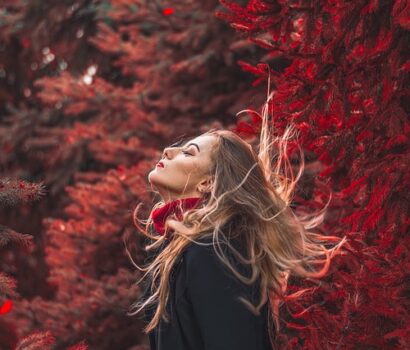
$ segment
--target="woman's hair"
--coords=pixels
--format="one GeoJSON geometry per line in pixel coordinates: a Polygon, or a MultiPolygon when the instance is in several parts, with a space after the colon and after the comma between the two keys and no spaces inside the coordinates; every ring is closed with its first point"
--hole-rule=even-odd
{"type": "MultiPolygon", "coordinates": [[[[200,206],[184,211],[182,221],[175,220],[173,216],[168,217],[165,226],[166,230],[173,229],[173,238],[148,266],[140,270],[151,276],[151,297],[144,301],[135,303],[131,306],[139,309],[128,315],[134,315],[150,304],[158,303],[155,313],[151,321],[144,329],[147,334],[157,325],[161,317],[168,320],[165,306],[168,300],[169,286],[169,279],[176,257],[183,253],[189,244],[204,244],[195,241],[202,237],[212,237],[215,252],[239,280],[250,285],[260,278],[260,302],[256,307],[246,299],[240,298],[251,311],[258,315],[262,306],[269,300],[277,331],[279,331],[279,307],[283,301],[293,299],[301,295],[305,290],[286,296],[285,292],[289,275],[294,274],[301,277],[319,278],[327,273],[331,259],[338,252],[346,239],[333,236],[325,236],[310,230],[322,223],[328,203],[317,215],[296,215],[290,206],[295,187],[304,169],[304,161],[302,156],[301,166],[296,177],[294,177],[287,153],[288,140],[293,136],[293,128],[288,126],[282,136],[275,136],[267,117],[268,103],[272,93],[262,109],[262,121],[258,153],[254,151],[251,145],[231,131],[213,128],[202,135],[215,135],[216,143],[211,151],[212,167],[208,170],[214,181],[211,192],[205,193],[200,206]],[[250,265],[252,273],[250,278],[241,275],[232,265],[221,249],[220,242],[226,244],[241,263],[250,265]],[[230,243],[234,237],[240,237],[246,248],[246,257],[242,256],[230,243]],[[276,159],[273,168],[271,162],[271,152],[276,159]],[[284,165],[286,172],[282,175],[281,170],[284,165]],[[317,264],[323,265],[317,270],[317,264]],[[331,242],[332,248],[326,247],[331,242]]],[[[159,247],[164,243],[165,235],[151,235],[148,229],[151,222],[152,211],[164,203],[160,202],[153,207],[148,220],[138,220],[145,223],[145,229],[137,223],[136,214],[140,205],[134,210],[134,223],[144,234],[155,242],[145,247],[148,251],[159,247]]]]}

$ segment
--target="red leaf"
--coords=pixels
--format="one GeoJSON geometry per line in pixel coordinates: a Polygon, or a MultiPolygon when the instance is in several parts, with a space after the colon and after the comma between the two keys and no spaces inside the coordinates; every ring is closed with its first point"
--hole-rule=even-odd
{"type": "Polygon", "coordinates": [[[0,314],[5,314],[9,312],[12,308],[12,301],[10,300],[6,300],[0,308],[0,314]]]}
{"type": "Polygon", "coordinates": [[[163,15],[167,16],[174,13],[174,12],[173,8],[165,8],[165,10],[164,8],[162,12],[163,14],[163,15]]]}

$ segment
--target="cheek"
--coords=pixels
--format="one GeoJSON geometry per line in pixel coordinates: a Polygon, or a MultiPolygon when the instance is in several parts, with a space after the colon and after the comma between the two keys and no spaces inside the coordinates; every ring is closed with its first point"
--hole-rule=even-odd
{"type": "Polygon", "coordinates": [[[185,178],[189,176],[190,180],[195,179],[201,175],[201,159],[196,157],[192,157],[186,156],[185,158],[175,159],[175,163],[170,165],[170,169],[172,173],[176,176],[185,178]],[[171,169],[172,166],[172,171],[171,169]]]}
{"type": "Polygon", "coordinates": [[[197,159],[196,160],[190,159],[189,160],[188,158],[180,162],[180,168],[184,174],[193,176],[199,173],[200,169],[200,165],[197,159]]]}

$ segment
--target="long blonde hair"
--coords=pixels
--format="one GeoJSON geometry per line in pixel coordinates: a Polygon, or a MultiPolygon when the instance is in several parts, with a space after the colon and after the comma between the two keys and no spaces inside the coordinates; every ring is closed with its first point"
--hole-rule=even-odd
{"type": "MultiPolygon", "coordinates": [[[[279,307],[284,301],[300,296],[305,290],[285,296],[288,278],[291,273],[301,277],[319,278],[327,273],[332,257],[339,252],[346,239],[333,236],[327,236],[309,231],[323,222],[325,211],[329,203],[315,215],[297,215],[290,206],[295,187],[303,172],[304,167],[303,152],[301,166],[295,178],[287,154],[287,142],[293,135],[293,126],[288,126],[282,136],[275,136],[267,116],[268,103],[272,95],[271,93],[262,110],[262,120],[259,147],[259,151],[255,152],[250,144],[231,131],[213,128],[203,134],[216,136],[217,140],[211,152],[212,166],[209,171],[214,180],[211,192],[205,194],[201,206],[185,211],[181,222],[169,216],[165,225],[166,231],[173,229],[173,238],[148,266],[141,268],[134,263],[140,271],[146,271],[143,278],[150,275],[152,296],[146,300],[136,302],[130,306],[138,309],[129,315],[134,315],[150,304],[158,303],[153,318],[143,331],[147,333],[152,331],[162,316],[168,320],[166,308],[169,292],[169,279],[175,260],[186,248],[189,244],[203,244],[195,240],[203,237],[213,237],[213,245],[217,255],[239,280],[246,284],[252,284],[260,277],[260,302],[256,307],[246,299],[240,298],[251,311],[258,315],[262,306],[269,301],[277,332],[279,332],[279,307]],[[223,253],[219,242],[225,243],[241,263],[250,265],[252,273],[250,278],[246,278],[238,272],[223,253]],[[239,236],[245,244],[247,257],[242,256],[230,243],[234,235],[239,236]],[[271,150],[274,146],[277,159],[273,168],[271,164],[271,150]],[[331,249],[324,246],[330,243],[335,243],[331,249]],[[284,164],[285,174],[280,173],[284,164]],[[318,270],[316,264],[323,264],[318,270]]],[[[141,202],[134,211],[134,223],[143,234],[155,242],[144,247],[148,251],[160,247],[164,242],[165,236],[151,234],[148,229],[152,211],[164,202],[159,202],[153,207],[148,220],[137,220],[137,214],[141,202]],[[144,229],[137,221],[146,223],[144,229]]]]}

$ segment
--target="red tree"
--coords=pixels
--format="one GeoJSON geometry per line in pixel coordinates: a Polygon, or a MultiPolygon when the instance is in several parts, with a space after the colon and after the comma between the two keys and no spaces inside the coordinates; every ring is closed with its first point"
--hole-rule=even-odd
{"type": "Polygon", "coordinates": [[[13,311],[1,317],[5,324],[2,344],[14,344],[17,348],[66,349],[76,343],[79,347],[133,349],[143,348],[148,339],[141,333],[140,319],[125,316],[129,306],[139,296],[140,287],[133,284],[139,277],[125,252],[123,239],[128,235],[134,239],[133,259],[142,261],[144,257],[130,217],[136,204],[144,202],[147,214],[153,199],[146,176],[160,156],[163,147],[182,135],[196,134],[213,126],[235,124],[234,115],[255,92],[249,87],[251,78],[236,65],[237,57],[251,57],[257,50],[248,42],[229,48],[234,39],[227,26],[213,15],[218,1],[199,2],[189,1],[180,2],[171,8],[157,2],[133,1],[76,1],[68,2],[6,2],[1,33],[8,55],[0,56],[7,88],[0,87],[3,104],[0,133],[0,163],[3,174],[44,182],[49,194],[41,203],[24,211],[7,211],[3,215],[10,227],[20,226],[34,235],[37,250],[31,259],[24,251],[13,250],[12,254],[22,298],[14,303],[13,311]]]}
{"type": "MultiPolygon", "coordinates": [[[[17,280],[12,276],[16,274],[13,264],[13,255],[11,250],[7,251],[10,246],[19,245],[23,247],[26,254],[29,255],[33,250],[33,238],[31,235],[18,232],[9,227],[0,224],[0,248],[6,250],[4,266],[6,267],[5,272],[0,272],[0,291],[5,298],[0,305],[0,317],[9,314],[13,310],[14,306],[13,300],[22,299],[16,289],[17,285],[17,280]]],[[[27,202],[38,200],[44,193],[44,188],[42,184],[34,184],[23,181],[18,181],[5,178],[0,180],[0,205],[9,207],[21,204],[24,209],[27,202]]],[[[12,345],[10,339],[2,334],[0,334],[0,343],[3,349],[6,345],[9,349],[12,345]]],[[[12,327],[0,318],[0,329],[8,331],[12,331],[12,327]]]]}
{"type": "MultiPolygon", "coordinates": [[[[297,349],[408,349],[410,345],[409,306],[409,203],[407,198],[409,159],[409,126],[407,115],[409,106],[406,102],[409,65],[404,53],[408,46],[409,14],[409,3],[405,1],[274,1],[252,0],[241,6],[233,2],[221,0],[228,12],[217,11],[217,15],[257,45],[265,49],[272,62],[256,65],[240,59],[238,64],[257,77],[253,85],[265,83],[270,75],[274,94],[269,106],[272,121],[280,132],[288,122],[295,124],[299,130],[301,146],[308,151],[310,164],[305,182],[295,199],[300,210],[320,209],[331,190],[332,200],[323,229],[330,234],[348,235],[352,247],[350,256],[338,259],[329,276],[318,284],[316,293],[305,296],[287,305],[288,316],[283,321],[281,344],[297,349]],[[276,66],[276,59],[287,59],[288,65],[283,71],[276,66]]],[[[318,283],[295,280],[294,290],[318,283]]],[[[256,127],[251,123],[246,123],[236,129],[244,128],[251,133],[256,127]]]]}
{"type": "Polygon", "coordinates": [[[307,155],[306,171],[294,203],[302,211],[321,208],[332,191],[332,200],[323,229],[325,233],[350,236],[351,256],[337,258],[328,277],[320,281],[292,279],[291,291],[312,286],[317,290],[283,307],[281,347],[299,349],[409,349],[408,304],[408,204],[406,200],[409,126],[406,118],[405,85],[409,66],[404,57],[409,26],[408,5],[405,1],[249,1],[244,5],[213,1],[166,3],[129,0],[77,1],[70,2],[6,1],[1,16],[0,78],[5,84],[0,84],[0,175],[44,182],[50,194],[36,206],[5,210],[0,216],[0,223],[34,235],[37,252],[1,249],[1,270],[16,277],[20,299],[3,288],[10,280],[2,279],[1,305],[6,305],[4,296],[14,298],[13,310],[1,316],[0,347],[73,349],[98,348],[142,349],[146,340],[140,332],[139,320],[125,316],[128,305],[139,296],[139,287],[131,283],[138,279],[124,251],[123,237],[133,237],[134,259],[142,261],[143,255],[131,221],[131,212],[138,202],[146,203],[146,214],[153,199],[145,178],[165,146],[184,134],[198,133],[214,125],[223,125],[252,140],[258,135],[258,119],[250,112],[251,120],[234,122],[234,115],[241,109],[259,106],[270,74],[274,94],[269,113],[278,131],[293,122],[301,132],[300,142],[307,155]],[[227,28],[229,23],[240,35],[227,28]]]}

